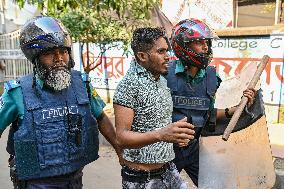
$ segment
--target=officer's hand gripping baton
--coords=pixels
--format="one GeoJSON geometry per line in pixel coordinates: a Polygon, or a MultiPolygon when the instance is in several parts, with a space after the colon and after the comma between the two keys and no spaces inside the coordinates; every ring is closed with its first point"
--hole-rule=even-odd
{"type": "MultiPolygon", "coordinates": [[[[236,124],[248,101],[248,98],[244,96],[243,96],[239,105],[233,115],[228,125],[223,134],[222,139],[225,141],[227,141],[236,124]]],[[[270,57],[268,55],[264,55],[262,59],[261,60],[260,64],[259,64],[255,73],[248,86],[248,88],[254,88],[256,85],[260,77],[268,62],[270,57]]]]}

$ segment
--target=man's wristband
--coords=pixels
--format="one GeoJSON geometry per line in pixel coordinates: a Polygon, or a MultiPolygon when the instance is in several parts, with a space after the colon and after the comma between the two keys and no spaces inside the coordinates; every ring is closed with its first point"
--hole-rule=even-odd
{"type": "Polygon", "coordinates": [[[225,114],[226,118],[232,118],[232,115],[229,114],[229,108],[226,108],[225,110],[225,114]]]}

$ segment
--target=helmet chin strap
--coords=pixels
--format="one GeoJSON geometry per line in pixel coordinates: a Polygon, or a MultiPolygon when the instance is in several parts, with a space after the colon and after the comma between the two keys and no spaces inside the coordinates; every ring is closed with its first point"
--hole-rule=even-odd
{"type": "Polygon", "coordinates": [[[45,79],[47,73],[47,69],[42,66],[44,65],[40,64],[39,58],[36,58],[34,61],[35,73],[33,73],[37,76],[36,77],[42,80],[46,80],[45,79]]]}
{"type": "Polygon", "coordinates": [[[75,65],[75,63],[71,55],[71,49],[68,49],[69,56],[68,69],[71,70],[75,65]]]}
{"type": "Polygon", "coordinates": [[[188,68],[193,67],[195,67],[199,69],[206,69],[207,65],[204,65],[204,64],[201,66],[202,65],[198,66],[191,60],[185,59],[183,60],[182,58],[180,59],[182,63],[184,66],[184,67],[188,68]]]}
{"type": "Polygon", "coordinates": [[[188,66],[191,66],[196,67],[200,69],[206,69],[206,68],[209,64],[209,63],[212,58],[212,52],[211,48],[209,48],[207,53],[204,53],[200,54],[196,53],[193,51],[191,52],[195,53],[195,56],[190,58],[189,60],[185,61],[188,66]],[[198,59],[199,62],[201,62],[201,64],[196,64],[192,58],[194,58],[198,59]]]}

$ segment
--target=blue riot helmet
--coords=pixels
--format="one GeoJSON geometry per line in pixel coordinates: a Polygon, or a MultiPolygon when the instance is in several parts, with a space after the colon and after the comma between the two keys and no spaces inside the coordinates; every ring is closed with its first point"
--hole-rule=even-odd
{"type": "Polygon", "coordinates": [[[64,47],[68,49],[70,57],[70,59],[68,67],[70,68],[74,67],[74,62],[71,56],[71,51],[72,41],[70,36],[67,30],[60,21],[54,18],[45,16],[38,16],[28,21],[23,27],[20,34],[20,47],[26,58],[34,64],[36,59],[41,53],[57,47],[64,47]]]}

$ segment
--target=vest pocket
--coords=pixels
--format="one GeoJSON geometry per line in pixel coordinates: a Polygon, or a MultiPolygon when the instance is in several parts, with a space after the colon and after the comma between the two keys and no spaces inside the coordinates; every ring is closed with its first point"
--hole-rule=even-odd
{"type": "Polygon", "coordinates": [[[86,152],[89,159],[96,159],[98,158],[99,142],[99,134],[97,121],[90,115],[90,116],[89,120],[88,120],[90,124],[87,130],[86,137],[87,138],[86,143],[86,152]]]}
{"type": "Polygon", "coordinates": [[[68,155],[68,159],[69,161],[73,161],[80,160],[84,154],[84,135],[83,120],[85,113],[83,112],[80,114],[67,114],[67,120],[68,118],[67,125],[68,129],[67,133],[68,155]]]}
{"type": "Polygon", "coordinates": [[[36,132],[38,140],[41,141],[38,145],[39,156],[39,160],[41,168],[44,168],[48,166],[63,164],[67,163],[66,142],[66,133],[65,129],[49,129],[45,130],[41,130],[36,132]]]}

